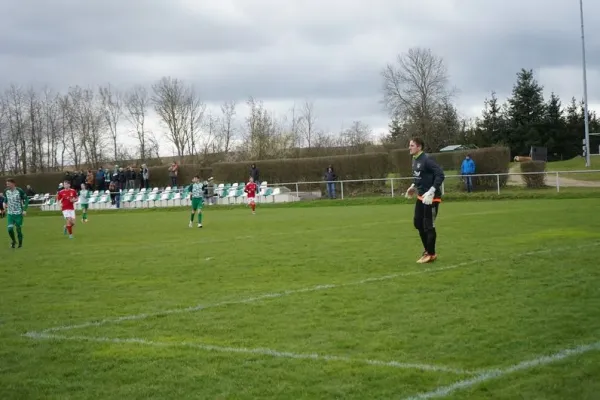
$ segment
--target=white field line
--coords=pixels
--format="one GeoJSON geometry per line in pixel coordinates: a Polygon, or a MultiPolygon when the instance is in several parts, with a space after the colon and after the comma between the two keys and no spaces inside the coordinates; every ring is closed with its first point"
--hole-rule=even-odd
{"type": "Polygon", "coordinates": [[[495,369],[484,372],[472,378],[459,381],[453,384],[447,386],[443,386],[429,392],[423,393],[408,398],[405,400],[421,400],[444,397],[460,389],[466,389],[490,380],[499,378],[512,373],[546,365],[563,360],[567,358],[583,354],[592,351],[596,351],[600,350],[600,342],[584,345],[569,349],[566,349],[548,356],[543,356],[522,362],[503,369],[495,369]]]}
{"type": "Polygon", "coordinates": [[[62,340],[81,341],[117,344],[136,344],[157,347],[184,347],[216,352],[259,355],[280,358],[285,358],[301,360],[318,360],[332,362],[361,363],[381,367],[386,367],[404,369],[413,369],[437,372],[443,372],[464,375],[473,375],[479,373],[444,366],[416,363],[407,363],[395,361],[386,361],[370,359],[362,359],[331,355],[312,353],[298,353],[261,348],[230,347],[188,342],[160,342],[148,340],[140,338],[120,338],[77,336],[70,336],[31,332],[23,335],[32,339],[62,340]]]}
{"type": "Polygon", "coordinates": [[[510,255],[504,257],[481,259],[440,267],[431,267],[413,271],[363,279],[358,281],[343,283],[318,285],[299,289],[295,289],[272,293],[268,293],[243,299],[219,302],[205,305],[201,304],[184,308],[179,308],[148,313],[144,313],[119,317],[86,322],[79,324],[65,325],[48,328],[39,332],[46,333],[100,326],[110,324],[115,324],[127,321],[147,319],[147,318],[200,311],[206,309],[239,304],[247,304],[269,299],[278,298],[290,295],[365,284],[372,282],[384,281],[398,278],[431,273],[435,273],[459,268],[464,266],[476,264],[502,259],[509,257],[520,257],[538,254],[558,252],[560,251],[593,247],[600,245],[600,241],[583,245],[534,251],[510,255]]]}

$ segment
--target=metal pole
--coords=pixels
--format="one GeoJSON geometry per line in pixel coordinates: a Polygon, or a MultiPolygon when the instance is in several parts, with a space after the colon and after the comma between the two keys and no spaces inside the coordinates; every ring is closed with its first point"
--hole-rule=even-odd
{"type": "Polygon", "coordinates": [[[580,11],[581,29],[582,51],[583,74],[584,96],[584,121],[585,129],[586,163],[586,167],[591,167],[590,152],[589,127],[588,108],[587,85],[586,60],[585,47],[584,24],[583,4],[583,0],[580,0],[580,11]]]}

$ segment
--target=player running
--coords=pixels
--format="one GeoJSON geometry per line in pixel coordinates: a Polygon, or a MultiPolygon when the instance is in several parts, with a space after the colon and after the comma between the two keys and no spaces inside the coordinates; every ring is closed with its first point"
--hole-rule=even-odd
{"type": "Polygon", "coordinates": [[[23,244],[23,237],[22,228],[24,216],[26,216],[29,200],[25,192],[20,188],[16,187],[16,183],[14,179],[6,179],[6,188],[4,192],[4,196],[6,204],[7,222],[7,227],[8,233],[11,239],[11,248],[16,248],[16,242],[18,239],[18,248],[21,248],[23,244]],[[16,239],[14,230],[16,226],[16,239]]]}
{"type": "Polygon", "coordinates": [[[60,202],[63,215],[65,219],[66,223],[64,227],[64,234],[69,234],[69,239],[73,239],[73,228],[75,224],[76,215],[75,214],[74,204],[77,200],[77,192],[71,188],[71,185],[69,181],[63,181],[63,189],[59,191],[57,195],[56,200],[60,202]]]}
{"type": "Polygon", "coordinates": [[[192,180],[192,184],[189,185],[188,190],[191,191],[191,195],[192,211],[190,219],[189,226],[191,228],[193,227],[194,215],[197,214],[198,216],[198,228],[202,228],[202,211],[204,199],[203,195],[203,189],[204,187],[200,180],[199,176],[194,176],[192,180]]]}
{"type": "Polygon", "coordinates": [[[247,198],[248,204],[251,208],[252,210],[252,214],[255,214],[256,205],[255,198],[258,187],[256,183],[254,181],[253,177],[249,177],[249,182],[245,185],[244,192],[247,193],[247,198]]]}
{"type": "Polygon", "coordinates": [[[436,236],[435,221],[439,211],[439,205],[441,201],[441,186],[445,178],[442,168],[431,158],[423,152],[424,143],[420,138],[415,138],[410,141],[409,147],[409,151],[413,158],[412,165],[414,182],[406,192],[406,198],[412,198],[416,190],[417,193],[417,201],[415,206],[414,221],[414,226],[418,230],[425,250],[422,256],[416,263],[429,263],[437,260],[436,247],[436,236]]]}
{"type": "Polygon", "coordinates": [[[85,183],[81,183],[81,189],[79,193],[79,202],[81,206],[82,210],[82,220],[83,224],[88,222],[87,213],[89,206],[89,201],[88,197],[89,191],[87,188],[85,183]]]}

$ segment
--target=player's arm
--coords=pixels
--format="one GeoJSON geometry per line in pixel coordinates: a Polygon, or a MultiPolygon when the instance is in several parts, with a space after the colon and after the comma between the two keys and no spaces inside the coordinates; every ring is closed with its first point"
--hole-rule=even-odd
{"type": "Polygon", "coordinates": [[[20,198],[21,200],[23,205],[22,206],[23,211],[26,212],[28,208],[29,203],[29,199],[25,192],[21,189],[19,189],[20,198]]]}
{"type": "Polygon", "coordinates": [[[437,191],[441,191],[441,186],[445,179],[445,175],[442,169],[437,162],[430,158],[428,158],[426,162],[426,168],[430,170],[433,174],[434,178],[433,182],[433,186],[437,191]]]}

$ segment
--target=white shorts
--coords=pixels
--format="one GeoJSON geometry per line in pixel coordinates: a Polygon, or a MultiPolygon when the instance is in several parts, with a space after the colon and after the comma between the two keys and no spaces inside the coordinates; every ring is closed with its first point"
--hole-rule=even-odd
{"type": "Polygon", "coordinates": [[[67,218],[76,219],[75,210],[63,210],[62,212],[65,219],[67,218]]]}
{"type": "Polygon", "coordinates": [[[250,204],[256,203],[255,202],[255,197],[248,197],[247,199],[247,203],[250,204]]]}

